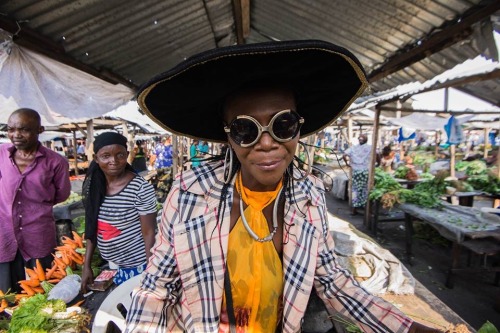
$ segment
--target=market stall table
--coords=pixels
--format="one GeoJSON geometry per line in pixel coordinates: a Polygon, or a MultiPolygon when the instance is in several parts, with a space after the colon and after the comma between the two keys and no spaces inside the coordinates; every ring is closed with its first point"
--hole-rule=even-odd
{"type": "MultiPolygon", "coordinates": [[[[374,200],[373,203],[373,212],[370,219],[370,223],[369,228],[372,232],[375,237],[377,236],[378,228],[378,222],[392,222],[401,221],[404,219],[399,216],[391,216],[383,218],[380,218],[380,200],[374,200]]],[[[400,185],[408,189],[412,189],[418,184],[426,180],[424,179],[411,180],[396,178],[394,178],[400,185]]]]}
{"type": "Polygon", "coordinates": [[[453,203],[452,202],[453,197],[458,198],[458,204],[461,206],[473,207],[474,201],[474,197],[479,196],[484,194],[484,192],[480,191],[472,191],[468,192],[454,192],[453,194],[449,194],[445,195],[446,198],[449,203],[453,203]]]}
{"type": "Polygon", "coordinates": [[[493,271],[497,272],[495,281],[497,284],[500,271],[500,267],[488,267],[486,264],[487,257],[500,253],[500,217],[482,211],[472,207],[456,206],[443,202],[443,209],[426,208],[411,204],[399,204],[398,208],[402,210],[405,214],[406,240],[406,253],[408,261],[411,263],[412,250],[413,218],[417,218],[437,230],[439,234],[453,243],[451,263],[448,272],[446,284],[449,288],[453,288],[453,273],[458,271],[469,270],[493,271]],[[462,246],[470,251],[483,257],[483,262],[481,268],[467,267],[460,267],[459,259],[462,246]]]}

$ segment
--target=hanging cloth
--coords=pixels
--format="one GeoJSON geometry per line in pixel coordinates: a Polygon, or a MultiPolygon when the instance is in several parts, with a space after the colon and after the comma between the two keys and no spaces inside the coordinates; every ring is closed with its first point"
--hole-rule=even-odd
{"type": "MultiPolygon", "coordinates": [[[[231,284],[234,312],[236,320],[236,332],[275,332],[280,314],[283,279],[282,264],[273,242],[259,242],[253,239],[245,228],[240,217],[231,231],[229,239],[227,260],[231,284]]],[[[240,194],[240,198],[248,205],[244,213],[250,227],[261,238],[270,234],[268,223],[262,211],[267,206],[276,200],[282,186],[282,180],[274,191],[266,192],[254,192],[242,186],[241,174],[238,174],[237,183],[237,189],[240,194]]],[[[224,310],[226,303],[224,298],[224,310]]]]}

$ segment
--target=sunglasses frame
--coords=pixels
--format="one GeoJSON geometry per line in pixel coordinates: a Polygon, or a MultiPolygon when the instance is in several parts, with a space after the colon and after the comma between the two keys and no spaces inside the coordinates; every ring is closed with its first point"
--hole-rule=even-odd
{"type": "Polygon", "coordinates": [[[240,147],[246,148],[252,146],[258,142],[264,132],[269,133],[272,138],[277,142],[284,143],[290,141],[299,133],[300,129],[304,122],[304,118],[300,116],[297,112],[291,109],[286,109],[281,111],[280,111],[273,116],[267,126],[262,125],[254,118],[250,116],[245,115],[241,115],[232,120],[228,126],[224,126],[224,131],[232,138],[230,133],[232,124],[235,120],[242,119],[247,119],[253,122],[257,127],[258,131],[256,139],[250,143],[247,144],[237,143],[240,147]],[[286,113],[291,113],[295,114],[298,118],[298,128],[296,133],[292,137],[283,139],[278,138],[274,133],[272,128],[275,120],[280,116],[286,113]]]}

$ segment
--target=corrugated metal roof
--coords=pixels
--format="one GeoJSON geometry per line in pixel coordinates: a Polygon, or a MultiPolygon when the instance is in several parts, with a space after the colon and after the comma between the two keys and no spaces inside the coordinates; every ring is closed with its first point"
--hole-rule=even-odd
{"type": "MultiPolygon", "coordinates": [[[[22,29],[28,29],[49,40],[54,53],[64,54],[111,77],[118,74],[137,87],[156,74],[168,69],[187,57],[204,50],[236,43],[237,35],[232,0],[141,0],[14,0],[0,3],[0,27],[6,28],[5,20],[16,20],[22,29]]],[[[359,57],[369,76],[379,70],[396,56],[403,56],[448,27],[459,24],[469,11],[474,11],[499,2],[491,0],[314,0],[252,0],[250,4],[250,34],[245,42],[250,43],[275,39],[281,40],[304,39],[323,39],[346,47],[359,57]]],[[[383,91],[408,82],[428,80],[464,61],[489,52],[492,25],[487,20],[461,32],[468,37],[401,70],[372,81],[372,92],[383,91]]],[[[478,83],[464,89],[478,94],[500,106],[498,90],[500,82],[488,81],[488,88],[496,93],[493,97],[478,83]]]]}

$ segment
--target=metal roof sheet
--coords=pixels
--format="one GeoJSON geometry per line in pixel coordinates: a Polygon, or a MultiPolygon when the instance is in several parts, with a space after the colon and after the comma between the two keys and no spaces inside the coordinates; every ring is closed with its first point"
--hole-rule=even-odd
{"type": "MultiPolygon", "coordinates": [[[[371,92],[384,91],[409,82],[428,80],[464,61],[481,54],[497,56],[491,45],[491,32],[498,22],[497,11],[498,0],[305,0],[205,0],[138,0],[15,0],[0,3],[0,27],[18,33],[17,43],[30,34],[39,42],[38,46],[53,54],[68,57],[93,69],[107,79],[122,78],[136,88],[155,75],[170,68],[184,59],[198,52],[220,46],[234,44],[238,39],[237,24],[233,2],[249,6],[250,35],[245,39],[247,43],[271,40],[322,39],[344,46],[358,56],[372,81],[371,92]],[[463,29],[450,37],[461,39],[453,44],[449,40],[441,42],[454,45],[441,49],[438,41],[422,54],[424,58],[396,71],[383,69],[395,57],[404,57],[414,51],[440,33],[463,23],[470,13],[481,11],[485,8],[494,8],[477,23],[463,29]],[[13,27],[11,22],[17,22],[19,28],[13,27]]],[[[500,106],[497,79],[485,82],[464,86],[463,90],[471,92],[500,106]]]]}

